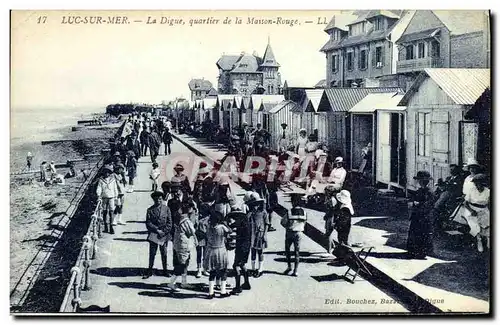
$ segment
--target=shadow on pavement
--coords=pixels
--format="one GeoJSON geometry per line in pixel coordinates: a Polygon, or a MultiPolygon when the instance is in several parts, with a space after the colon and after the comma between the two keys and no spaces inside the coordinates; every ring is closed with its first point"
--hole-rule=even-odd
{"type": "MultiPolygon", "coordinates": [[[[433,239],[434,251],[428,256],[444,261],[449,261],[453,263],[437,263],[429,267],[410,280],[432,287],[485,300],[489,297],[489,257],[488,253],[479,254],[474,247],[473,238],[469,235],[449,235],[445,233],[436,233],[433,239]]],[[[389,233],[383,236],[387,238],[386,246],[393,247],[406,250],[406,243],[409,219],[401,217],[364,219],[356,223],[356,226],[382,230],[389,233]]],[[[371,252],[370,256],[375,258],[390,259],[405,259],[412,260],[404,253],[371,252]]]]}
{"type": "Polygon", "coordinates": [[[333,273],[329,275],[315,276],[311,276],[312,278],[318,282],[337,281],[341,280],[344,281],[351,283],[344,275],[340,275],[333,273]]]}
{"type": "Polygon", "coordinates": [[[122,232],[122,234],[136,234],[141,235],[148,234],[148,231],[134,231],[136,232],[124,231],[126,232],[122,232]]]}
{"type": "Polygon", "coordinates": [[[145,221],[135,220],[131,221],[127,221],[127,223],[145,223],[145,221]]]}
{"type": "Polygon", "coordinates": [[[138,282],[111,282],[107,284],[111,285],[116,286],[123,289],[139,289],[152,290],[164,288],[167,286],[165,285],[161,285],[148,283],[138,282]]]}
{"type": "Polygon", "coordinates": [[[144,242],[148,241],[146,239],[134,238],[113,238],[113,240],[120,241],[138,242],[144,242]]]}
{"type": "Polygon", "coordinates": [[[182,299],[197,298],[206,299],[208,295],[194,294],[189,294],[180,292],[164,291],[142,291],[137,294],[143,296],[156,297],[169,298],[178,299],[182,299]]]}
{"type": "MultiPolygon", "coordinates": [[[[91,274],[94,274],[109,277],[132,277],[143,276],[146,272],[148,268],[139,268],[123,267],[111,268],[105,267],[101,267],[103,268],[98,268],[90,271],[91,274]]],[[[160,270],[154,270],[154,275],[160,275],[160,270]]]]}

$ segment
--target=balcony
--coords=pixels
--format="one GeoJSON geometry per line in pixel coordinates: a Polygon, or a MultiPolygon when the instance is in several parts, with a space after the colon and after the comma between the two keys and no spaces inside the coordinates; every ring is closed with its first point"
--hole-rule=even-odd
{"type": "Polygon", "coordinates": [[[403,73],[420,71],[426,68],[442,68],[444,64],[443,58],[435,57],[428,57],[424,58],[416,59],[409,60],[397,61],[397,73],[403,73]]]}

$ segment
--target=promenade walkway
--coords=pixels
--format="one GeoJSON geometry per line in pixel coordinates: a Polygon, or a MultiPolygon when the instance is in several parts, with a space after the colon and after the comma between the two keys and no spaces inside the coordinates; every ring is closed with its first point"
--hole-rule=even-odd
{"type": "MultiPolygon", "coordinates": [[[[479,254],[458,236],[435,239],[435,255],[424,260],[410,260],[406,259],[405,241],[409,222],[407,215],[385,216],[366,216],[354,217],[349,240],[355,251],[364,246],[374,246],[374,251],[367,260],[368,264],[378,277],[377,285],[392,287],[395,294],[405,306],[419,310],[434,310],[448,312],[487,312],[489,308],[489,260],[486,254],[479,254]]],[[[323,213],[308,208],[308,235],[317,242],[322,242],[324,235],[323,213]]],[[[219,159],[223,154],[220,149],[208,146],[196,139],[185,135],[175,135],[179,140],[189,147],[213,159],[219,159]]],[[[283,192],[278,192],[279,202],[284,208],[289,208],[287,194],[283,192]]]]}
{"type": "MultiPolygon", "coordinates": [[[[268,234],[269,246],[265,253],[264,275],[258,279],[251,278],[252,290],[224,299],[216,298],[212,300],[206,299],[208,288],[208,277],[194,278],[196,269],[195,250],[192,249],[188,280],[190,287],[173,294],[166,286],[170,278],[157,275],[145,280],[141,278],[146,269],[148,261],[148,248],[146,227],[144,222],[146,210],[152,203],[150,196],[150,184],[148,176],[151,166],[149,157],[142,157],[139,161],[137,182],[135,192],[127,194],[123,217],[127,225],[117,226],[115,235],[105,234],[104,238],[99,240],[99,248],[98,255],[91,268],[91,279],[92,291],[82,291],[82,306],[92,305],[109,306],[112,313],[172,313],[176,314],[191,313],[202,314],[231,313],[235,314],[242,313],[358,313],[409,312],[403,306],[367,281],[358,276],[354,284],[344,281],[341,276],[346,272],[346,266],[336,266],[333,261],[324,258],[324,248],[307,236],[301,243],[302,258],[298,277],[281,275],[286,266],[284,254],[284,230],[279,224],[279,217],[274,216],[273,224],[277,231],[268,234]]],[[[174,141],[172,148],[173,152],[189,152],[187,148],[178,141],[174,141]]],[[[244,192],[239,185],[231,182],[232,189],[239,196],[244,192]]],[[[169,270],[172,270],[172,252],[170,243],[168,259],[169,270]]],[[[168,166],[170,157],[160,156],[159,160],[168,166]]],[[[162,181],[171,177],[170,170],[167,166],[167,174],[162,176],[162,181]]],[[[160,257],[158,253],[155,268],[161,269],[160,257]]],[[[234,286],[234,279],[229,278],[228,283],[234,286]]],[[[234,256],[230,251],[230,265],[234,256]]],[[[286,200],[283,196],[280,201],[286,200]]]]}

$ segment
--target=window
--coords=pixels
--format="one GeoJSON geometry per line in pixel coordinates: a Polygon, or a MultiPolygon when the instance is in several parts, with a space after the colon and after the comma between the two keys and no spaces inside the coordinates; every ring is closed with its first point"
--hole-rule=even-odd
{"type": "Polygon", "coordinates": [[[441,57],[440,56],[440,45],[438,41],[434,40],[431,44],[431,49],[432,57],[437,58],[441,57]]]}
{"type": "Polygon", "coordinates": [[[418,155],[423,156],[430,157],[430,149],[431,135],[430,131],[431,121],[431,113],[418,113],[418,122],[417,120],[418,126],[418,155]]]}
{"type": "Polygon", "coordinates": [[[272,84],[270,90],[271,88],[271,92],[269,93],[273,94],[274,92],[274,87],[272,84]]]}
{"type": "Polygon", "coordinates": [[[337,72],[338,70],[338,55],[334,54],[333,56],[332,54],[331,68],[333,73],[337,72]]]}
{"type": "Polygon", "coordinates": [[[425,56],[425,43],[421,42],[419,43],[418,44],[418,58],[424,58],[425,56]]]}
{"type": "Polygon", "coordinates": [[[414,46],[412,45],[410,45],[406,47],[406,60],[411,60],[415,58],[414,55],[414,46]]]}
{"type": "Polygon", "coordinates": [[[348,52],[347,55],[347,70],[351,71],[352,69],[353,71],[354,52],[348,52]]]}
{"type": "Polygon", "coordinates": [[[382,48],[381,46],[377,46],[375,50],[375,66],[378,68],[383,66],[382,52],[382,48]]]}
{"type": "Polygon", "coordinates": [[[367,50],[365,49],[363,50],[361,50],[360,53],[358,60],[358,66],[360,70],[363,70],[367,68],[367,50]]]}
{"type": "Polygon", "coordinates": [[[268,85],[268,94],[272,93],[271,92],[271,85],[268,85]]]}
{"type": "Polygon", "coordinates": [[[383,29],[383,22],[382,18],[379,17],[374,20],[374,30],[379,30],[383,29]]]}

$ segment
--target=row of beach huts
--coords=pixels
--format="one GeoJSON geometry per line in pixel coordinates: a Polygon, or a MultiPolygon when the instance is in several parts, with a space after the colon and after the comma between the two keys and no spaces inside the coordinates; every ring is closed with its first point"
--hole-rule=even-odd
{"type": "Polygon", "coordinates": [[[372,160],[371,176],[374,183],[404,190],[416,190],[412,178],[418,170],[428,170],[435,180],[448,176],[450,164],[464,164],[471,158],[476,159],[489,170],[491,153],[490,94],[490,69],[429,69],[421,72],[408,90],[392,87],[362,88],[332,88],[324,89],[297,87],[286,87],[281,95],[220,95],[191,102],[187,108],[192,119],[199,123],[210,120],[226,130],[241,126],[243,122],[255,127],[258,122],[271,134],[271,149],[276,151],[278,139],[283,133],[282,122],[287,124],[286,134],[292,142],[297,138],[299,129],[305,128],[309,134],[316,134],[320,143],[326,144],[331,155],[342,155],[349,169],[355,170],[360,166],[362,159],[361,150],[371,142],[373,155],[372,160]]]}

